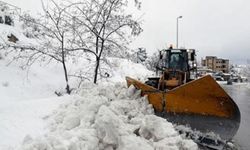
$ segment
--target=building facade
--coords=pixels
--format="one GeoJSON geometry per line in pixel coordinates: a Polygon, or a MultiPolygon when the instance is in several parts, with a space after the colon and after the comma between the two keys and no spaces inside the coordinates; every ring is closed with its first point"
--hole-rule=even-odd
{"type": "Polygon", "coordinates": [[[206,56],[206,58],[201,61],[202,66],[206,66],[208,69],[212,69],[213,71],[218,72],[228,73],[229,71],[229,60],[227,59],[218,58],[215,56],[206,56]]]}

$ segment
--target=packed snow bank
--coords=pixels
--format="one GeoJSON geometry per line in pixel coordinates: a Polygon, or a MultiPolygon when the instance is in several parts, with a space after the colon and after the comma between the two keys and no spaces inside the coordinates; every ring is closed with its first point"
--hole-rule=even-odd
{"type": "Polygon", "coordinates": [[[19,149],[30,150],[41,150],[45,149],[50,150],[64,150],[68,149],[72,150],[83,149],[93,150],[100,149],[105,149],[109,150],[114,149],[121,150],[142,149],[140,150],[167,149],[198,149],[196,144],[192,140],[183,139],[174,128],[172,124],[163,119],[153,115],[153,108],[148,102],[146,97],[140,97],[140,91],[135,90],[133,86],[127,89],[123,84],[104,84],[98,86],[90,84],[81,86],[84,88],[80,91],[80,96],[73,96],[71,100],[61,106],[55,113],[51,114],[48,120],[49,124],[49,131],[43,136],[33,138],[28,136],[24,139],[23,144],[19,149]]]}
{"type": "Polygon", "coordinates": [[[126,76],[128,76],[139,79],[140,80],[146,80],[147,77],[154,76],[155,73],[151,71],[148,70],[144,65],[137,63],[135,63],[130,60],[118,58],[114,58],[110,57],[108,58],[109,64],[111,64],[110,68],[112,68],[109,71],[111,75],[109,80],[107,81],[115,82],[119,82],[124,81],[126,76]]]}
{"type": "MultiPolygon", "coordinates": [[[[154,76],[154,72],[148,70],[144,65],[137,63],[135,63],[130,60],[123,58],[107,57],[104,59],[106,60],[101,62],[99,70],[98,83],[103,82],[113,82],[111,83],[125,81],[125,77],[128,76],[138,79],[142,80],[146,80],[146,77],[154,76]]],[[[93,80],[94,73],[94,69],[96,65],[95,61],[95,57],[87,55],[80,56],[82,58],[78,60],[77,64],[71,63],[68,62],[68,66],[69,74],[72,74],[81,72],[82,76],[89,79],[89,82],[93,80]]]]}

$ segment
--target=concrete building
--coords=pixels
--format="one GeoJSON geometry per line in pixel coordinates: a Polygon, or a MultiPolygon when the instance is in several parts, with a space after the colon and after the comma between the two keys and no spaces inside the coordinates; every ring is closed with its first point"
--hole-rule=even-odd
{"type": "Polygon", "coordinates": [[[215,56],[206,56],[206,58],[201,60],[201,62],[202,66],[206,66],[208,69],[212,69],[213,71],[218,72],[228,73],[229,71],[229,60],[227,59],[218,58],[215,56]]]}

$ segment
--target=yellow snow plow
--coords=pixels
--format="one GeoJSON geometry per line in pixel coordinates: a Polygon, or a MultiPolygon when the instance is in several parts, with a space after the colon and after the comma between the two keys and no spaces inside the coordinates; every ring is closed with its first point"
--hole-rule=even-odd
{"type": "Polygon", "coordinates": [[[179,49],[169,49],[161,51],[159,64],[161,64],[159,68],[161,69],[161,76],[150,78],[145,84],[139,81],[126,76],[127,84],[128,86],[132,85],[141,91],[142,96],[147,95],[150,104],[152,104],[156,114],[167,119],[167,120],[178,124],[191,126],[191,128],[202,132],[203,133],[208,133],[212,132],[220,136],[224,140],[230,140],[236,133],[240,124],[240,112],[238,107],[232,99],[209,74],[197,79],[192,79],[192,75],[196,72],[195,70],[196,66],[194,62],[195,60],[195,50],[179,49]]]}

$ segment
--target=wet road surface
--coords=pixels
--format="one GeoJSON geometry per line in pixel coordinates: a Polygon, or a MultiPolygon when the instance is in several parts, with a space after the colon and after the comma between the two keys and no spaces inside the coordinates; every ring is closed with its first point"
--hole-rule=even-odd
{"type": "Polygon", "coordinates": [[[240,127],[238,131],[233,140],[235,141],[235,143],[240,150],[249,150],[250,148],[250,86],[246,84],[236,84],[232,85],[221,85],[226,91],[233,99],[235,101],[239,108],[241,113],[241,122],[240,127]]]}

